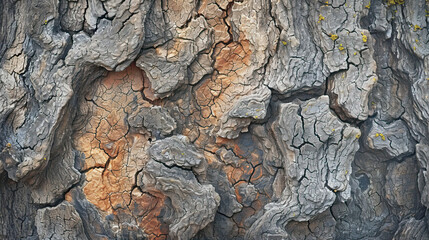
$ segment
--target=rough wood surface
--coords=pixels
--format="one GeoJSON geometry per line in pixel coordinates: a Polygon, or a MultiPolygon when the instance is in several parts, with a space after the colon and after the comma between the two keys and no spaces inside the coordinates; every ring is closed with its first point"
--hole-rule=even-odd
{"type": "Polygon", "coordinates": [[[429,0],[73,0],[3,0],[0,6],[0,239],[364,239],[429,239],[427,208],[429,201],[429,0]]]}

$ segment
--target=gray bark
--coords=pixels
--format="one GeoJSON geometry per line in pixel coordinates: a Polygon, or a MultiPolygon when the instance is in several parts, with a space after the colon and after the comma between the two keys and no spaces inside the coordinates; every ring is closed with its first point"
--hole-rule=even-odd
{"type": "Polygon", "coordinates": [[[428,239],[429,175],[429,2],[425,0],[158,0],[3,0],[0,4],[0,239],[428,239]]]}

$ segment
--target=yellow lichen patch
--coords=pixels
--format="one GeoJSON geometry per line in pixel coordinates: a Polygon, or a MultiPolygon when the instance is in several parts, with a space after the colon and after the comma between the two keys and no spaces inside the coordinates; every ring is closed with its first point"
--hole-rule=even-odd
{"type": "Polygon", "coordinates": [[[423,29],[418,25],[414,25],[414,31],[421,30],[423,29]]]}
{"type": "Polygon", "coordinates": [[[282,41],[282,43],[285,47],[287,44],[287,42],[286,41],[282,41]]]}
{"type": "Polygon", "coordinates": [[[356,139],[359,139],[361,135],[360,134],[356,134],[356,139]]]}
{"type": "Polygon", "coordinates": [[[339,38],[338,35],[334,34],[331,34],[330,37],[333,41],[337,40],[339,38]]]}
{"type": "Polygon", "coordinates": [[[362,31],[361,34],[362,36],[362,40],[365,44],[367,41],[367,37],[362,31]]]}
{"type": "Polygon", "coordinates": [[[345,49],[342,44],[340,44],[339,49],[341,51],[345,49]]]}
{"type": "Polygon", "coordinates": [[[381,137],[381,138],[384,142],[386,140],[385,136],[381,133],[377,133],[376,132],[375,137],[381,137]]]}
{"type": "Polygon", "coordinates": [[[12,144],[11,143],[7,143],[6,146],[7,148],[11,148],[12,144]]]}
{"type": "Polygon", "coordinates": [[[368,9],[369,9],[371,5],[371,2],[367,2],[369,3],[364,7],[368,9]]]}
{"type": "Polygon", "coordinates": [[[389,5],[404,4],[405,0],[388,0],[388,5],[389,5]]]}
{"type": "Polygon", "coordinates": [[[357,54],[357,52],[354,52],[354,56],[358,55],[357,54]]]}
{"type": "Polygon", "coordinates": [[[319,23],[324,20],[326,19],[320,14],[319,17],[318,23],[319,23]]]}

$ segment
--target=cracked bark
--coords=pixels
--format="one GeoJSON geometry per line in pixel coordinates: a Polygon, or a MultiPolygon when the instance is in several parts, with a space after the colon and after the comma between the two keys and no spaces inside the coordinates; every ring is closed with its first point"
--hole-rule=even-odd
{"type": "Polygon", "coordinates": [[[325,1],[277,0],[83,0],[25,1],[5,0],[0,6],[0,239],[370,239],[429,239],[427,209],[429,205],[428,178],[429,146],[428,134],[429,104],[429,2],[425,0],[406,1],[332,0],[325,1]]]}

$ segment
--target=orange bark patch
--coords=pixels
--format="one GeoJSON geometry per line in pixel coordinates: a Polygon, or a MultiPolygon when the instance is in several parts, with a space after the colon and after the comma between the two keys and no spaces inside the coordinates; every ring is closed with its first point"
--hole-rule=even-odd
{"type": "Polygon", "coordinates": [[[89,201],[96,206],[101,210],[108,213],[112,213],[112,211],[109,198],[108,197],[109,193],[112,192],[111,186],[107,185],[108,184],[103,184],[102,174],[104,169],[98,168],[88,171],[85,175],[87,183],[83,189],[85,195],[88,200],[89,201]]]}
{"type": "Polygon", "coordinates": [[[254,168],[254,171],[250,180],[251,183],[255,182],[263,177],[263,172],[264,174],[263,167],[262,165],[259,165],[254,168]]]}
{"type": "Polygon", "coordinates": [[[143,82],[144,88],[143,93],[146,98],[152,101],[153,101],[157,100],[157,96],[156,98],[154,91],[151,86],[151,84],[148,77],[147,77],[146,73],[143,72],[143,82]]]}
{"type": "Polygon", "coordinates": [[[199,130],[200,134],[195,145],[206,148],[206,144],[213,143],[204,135],[209,135],[213,136],[213,133],[207,133],[207,130],[212,131],[212,126],[217,126],[220,118],[231,109],[234,103],[241,97],[252,91],[253,88],[250,83],[248,74],[252,72],[249,68],[251,53],[249,47],[249,43],[246,39],[240,42],[232,42],[227,45],[223,44],[218,44],[214,51],[215,61],[214,66],[216,70],[210,79],[205,80],[201,82],[192,90],[195,97],[197,106],[196,107],[199,111],[192,115],[192,119],[200,126],[199,130]]]}
{"type": "Polygon", "coordinates": [[[199,106],[210,106],[214,117],[219,117],[230,108],[233,101],[232,100],[245,92],[245,73],[247,73],[247,69],[250,62],[251,51],[249,49],[249,44],[247,40],[240,42],[233,42],[227,45],[223,44],[219,44],[215,49],[215,57],[216,55],[214,67],[217,71],[209,80],[203,82],[195,88],[195,97],[199,106]],[[213,108],[213,104],[217,109],[222,110],[214,113],[213,108]]]}
{"type": "Polygon", "coordinates": [[[70,191],[66,193],[65,196],[65,200],[68,202],[72,202],[72,198],[71,193],[70,191]]]}
{"type": "Polygon", "coordinates": [[[249,207],[244,207],[241,212],[234,214],[233,217],[234,223],[235,221],[240,228],[244,228],[244,222],[248,219],[253,215],[255,214],[255,210],[249,207]]]}
{"type": "Polygon", "coordinates": [[[144,88],[144,73],[133,64],[121,72],[110,72],[98,85],[94,94],[85,98],[91,100],[84,103],[83,109],[88,109],[89,119],[86,124],[74,137],[74,143],[77,149],[86,155],[84,168],[86,181],[83,187],[83,191],[88,201],[100,209],[106,215],[115,213],[119,218],[125,214],[133,216],[140,219],[140,225],[150,237],[150,239],[164,239],[168,231],[158,218],[164,203],[165,197],[160,194],[150,195],[133,191],[135,184],[137,171],[142,168],[147,159],[147,149],[149,145],[148,137],[138,132],[130,132],[129,126],[127,122],[127,116],[139,106],[152,106],[143,99],[141,92],[144,88]]]}
{"type": "Polygon", "coordinates": [[[241,42],[233,42],[227,45],[222,44],[217,48],[215,49],[215,53],[217,53],[216,61],[214,66],[219,72],[224,74],[232,71],[236,72],[246,66],[250,66],[250,60],[251,52],[249,48],[250,46],[249,41],[245,40],[241,42]]]}
{"type": "MultiPolygon", "coordinates": [[[[243,196],[239,192],[240,185],[245,184],[256,184],[263,179],[263,177],[268,175],[262,163],[263,159],[263,152],[257,148],[252,139],[247,136],[241,135],[239,138],[235,139],[216,138],[216,146],[219,148],[210,151],[215,152],[221,147],[232,150],[236,156],[240,159],[236,165],[227,165],[223,167],[223,171],[226,173],[228,180],[234,187],[237,200],[240,204],[243,200],[243,196]]],[[[247,218],[246,217],[251,215],[255,211],[260,211],[270,198],[271,193],[264,190],[259,188],[255,199],[251,204],[251,208],[245,207],[242,212],[234,214],[233,217],[239,226],[243,226],[244,222],[247,218]]]]}
{"type": "Polygon", "coordinates": [[[135,91],[141,91],[143,87],[143,78],[142,71],[134,64],[136,63],[133,63],[123,71],[119,72],[109,72],[107,76],[103,79],[102,84],[108,89],[109,89],[123,85],[124,81],[128,81],[130,82],[132,87],[131,89],[135,91]]]}
{"type": "Polygon", "coordinates": [[[149,239],[167,239],[167,235],[169,231],[168,225],[166,223],[159,221],[158,217],[161,213],[161,211],[164,206],[165,196],[161,193],[155,190],[150,193],[143,193],[136,189],[132,193],[132,201],[130,207],[131,211],[140,219],[140,227],[142,227],[148,235],[149,239]]]}
{"type": "Polygon", "coordinates": [[[215,42],[228,42],[230,36],[228,32],[228,27],[224,19],[226,18],[226,11],[223,11],[219,6],[226,8],[228,1],[223,1],[221,4],[220,1],[210,0],[204,0],[200,3],[200,7],[198,13],[204,16],[209,26],[214,29],[215,42]]]}

